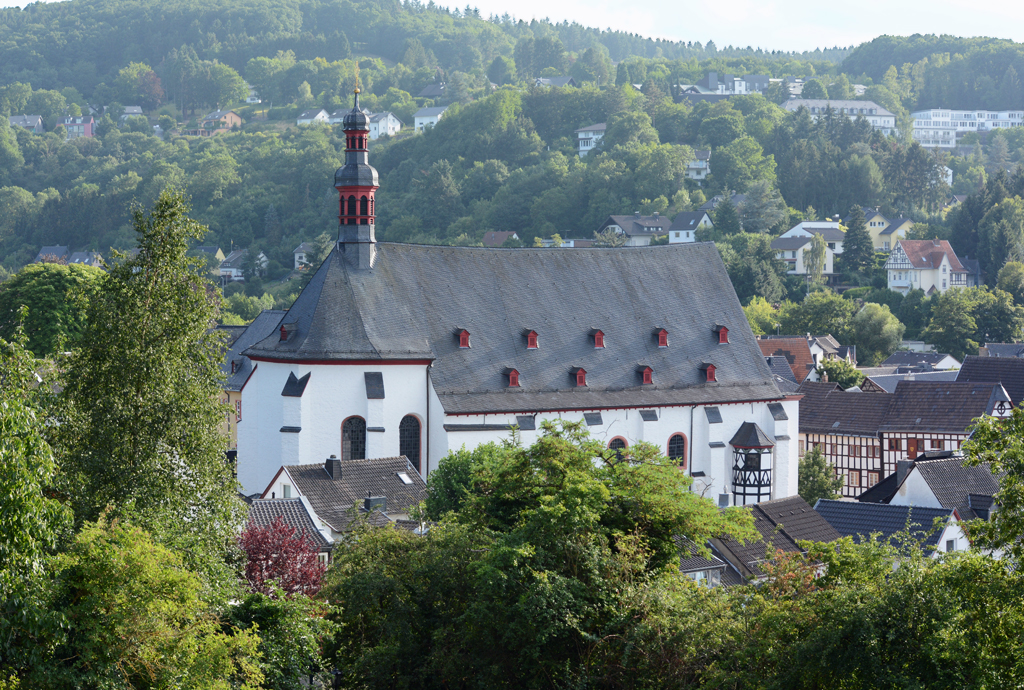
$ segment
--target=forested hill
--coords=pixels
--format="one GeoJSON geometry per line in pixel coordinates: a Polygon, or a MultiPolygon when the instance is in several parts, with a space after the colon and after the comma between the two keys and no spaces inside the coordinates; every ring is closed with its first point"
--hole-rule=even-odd
{"type": "Polygon", "coordinates": [[[511,56],[517,40],[525,36],[557,38],[568,51],[579,52],[601,44],[614,62],[630,57],[678,59],[728,57],[840,61],[848,51],[838,48],[801,53],[767,52],[750,48],[717,47],[710,41],[705,44],[656,40],[618,31],[603,31],[573,23],[526,22],[509,16],[484,18],[475,9],[449,10],[435,5],[393,0],[172,0],[73,0],[0,10],[0,82],[25,81],[37,88],[57,89],[72,84],[87,97],[100,82],[111,80],[128,62],[143,62],[156,66],[172,51],[188,45],[204,60],[217,59],[241,72],[249,59],[291,50],[299,60],[321,57],[329,61],[350,57],[350,50],[400,62],[415,39],[446,69],[467,71],[486,66],[497,56],[511,56]]]}

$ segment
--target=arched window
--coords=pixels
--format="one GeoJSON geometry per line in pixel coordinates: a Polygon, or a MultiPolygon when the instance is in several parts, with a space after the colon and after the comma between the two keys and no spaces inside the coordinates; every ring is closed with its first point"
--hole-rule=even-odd
{"type": "Polygon", "coordinates": [[[354,195],[350,195],[348,199],[348,211],[347,215],[352,216],[356,216],[356,199],[354,195]]]}
{"type": "Polygon", "coordinates": [[[360,215],[368,215],[369,211],[368,199],[364,194],[360,200],[360,215]]]}
{"type": "Polygon", "coordinates": [[[350,417],[344,421],[342,428],[342,460],[360,460],[365,459],[366,445],[366,421],[360,417],[350,417]]]}
{"type": "Polygon", "coordinates": [[[623,450],[627,448],[627,442],[621,437],[614,437],[609,444],[609,448],[613,450],[623,450]]]}
{"type": "Polygon", "coordinates": [[[400,455],[404,456],[410,461],[417,471],[420,471],[421,426],[418,418],[412,415],[407,415],[402,420],[399,427],[400,455]]]}
{"type": "Polygon", "coordinates": [[[686,439],[684,435],[680,434],[675,434],[669,438],[668,447],[668,457],[677,462],[680,468],[686,469],[686,439]]]}

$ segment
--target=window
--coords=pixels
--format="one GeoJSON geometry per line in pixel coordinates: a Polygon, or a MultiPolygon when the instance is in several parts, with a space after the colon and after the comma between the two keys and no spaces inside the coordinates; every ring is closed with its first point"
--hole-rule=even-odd
{"type": "Polygon", "coordinates": [[[861,472],[858,470],[850,470],[847,475],[847,485],[851,487],[860,487],[861,483],[861,472]]]}
{"type": "Polygon", "coordinates": [[[420,469],[421,426],[418,418],[412,415],[407,415],[400,421],[399,432],[400,454],[406,457],[419,472],[420,469]]]}
{"type": "Polygon", "coordinates": [[[282,484],[282,496],[287,499],[292,497],[291,489],[292,489],[291,485],[287,484],[282,484]]]}
{"type": "Polygon", "coordinates": [[[668,447],[668,457],[677,462],[679,467],[685,469],[686,465],[686,439],[684,435],[680,434],[675,434],[669,438],[668,447]]]}
{"type": "Polygon", "coordinates": [[[720,327],[718,334],[719,336],[719,344],[729,344],[728,334],[728,330],[725,326],[720,327]]]}
{"type": "Polygon", "coordinates": [[[593,333],[594,345],[595,348],[605,348],[604,335],[602,331],[598,330],[593,333]]]}
{"type": "Polygon", "coordinates": [[[506,373],[508,377],[508,387],[520,387],[519,374],[518,370],[512,369],[508,369],[506,373]]]}
{"type": "Polygon", "coordinates": [[[527,349],[538,349],[538,334],[534,331],[530,331],[526,334],[527,340],[527,349]]]}
{"type": "Polygon", "coordinates": [[[932,439],[930,443],[932,449],[942,449],[942,441],[938,439],[932,439]]]}
{"type": "Polygon", "coordinates": [[[586,371],[581,368],[575,371],[576,385],[579,387],[583,387],[587,386],[586,379],[586,371]]]}
{"type": "Polygon", "coordinates": [[[350,195],[348,199],[348,211],[347,215],[354,216],[356,215],[356,198],[354,195],[350,195]]]}
{"type": "Polygon", "coordinates": [[[360,460],[365,459],[366,441],[366,425],[365,420],[360,417],[350,417],[344,421],[342,428],[342,459],[347,461],[350,460],[360,460]]]}
{"type": "Polygon", "coordinates": [[[898,451],[902,449],[902,443],[900,439],[889,439],[888,444],[888,450],[893,451],[898,451]]]}
{"type": "Polygon", "coordinates": [[[644,367],[641,372],[642,376],[642,384],[653,384],[653,371],[651,367],[644,367]]]}
{"type": "Polygon", "coordinates": [[[360,198],[360,215],[368,215],[369,208],[368,203],[368,199],[365,195],[360,198]]]}
{"type": "Polygon", "coordinates": [[[706,368],[706,382],[717,382],[716,368],[713,364],[709,364],[706,368]]]}
{"type": "Polygon", "coordinates": [[[397,472],[396,475],[404,485],[410,485],[414,482],[409,475],[405,472],[397,472]]]}
{"type": "Polygon", "coordinates": [[[459,340],[459,348],[470,348],[470,335],[468,331],[463,329],[458,332],[459,340]]]}
{"type": "Polygon", "coordinates": [[[956,543],[954,538],[950,540],[946,540],[946,552],[954,552],[956,549],[956,543]]]}
{"type": "Polygon", "coordinates": [[[657,331],[658,347],[668,347],[668,340],[667,331],[664,329],[660,329],[657,331]]]}
{"type": "Polygon", "coordinates": [[[867,474],[867,487],[871,487],[875,485],[879,482],[879,472],[868,471],[867,474]]]}
{"type": "Polygon", "coordinates": [[[608,448],[614,450],[622,450],[626,449],[628,445],[626,441],[621,437],[614,437],[610,442],[608,448]]]}

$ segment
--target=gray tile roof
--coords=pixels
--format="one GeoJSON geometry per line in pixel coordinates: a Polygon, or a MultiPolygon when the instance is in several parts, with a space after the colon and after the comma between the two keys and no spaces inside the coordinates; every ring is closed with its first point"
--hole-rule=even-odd
{"type": "Polygon", "coordinates": [[[239,334],[234,334],[224,361],[221,367],[226,377],[225,390],[239,391],[248,379],[252,372],[252,361],[241,353],[258,342],[278,332],[277,326],[286,310],[263,310],[260,315],[239,334]],[[236,363],[232,372],[232,362],[236,363]]]}
{"type": "Polygon", "coordinates": [[[319,518],[337,532],[345,532],[356,513],[363,505],[363,499],[369,495],[386,498],[386,513],[408,513],[409,509],[425,499],[426,486],[419,474],[404,456],[395,457],[344,461],[342,465],[342,477],[336,480],[328,474],[323,464],[295,465],[287,466],[287,470],[300,494],[307,498],[319,518]],[[406,474],[414,483],[406,485],[397,475],[401,472],[406,474]]]}
{"type": "Polygon", "coordinates": [[[330,544],[313,522],[301,500],[297,498],[291,499],[258,499],[253,499],[249,507],[248,524],[263,527],[271,526],[278,517],[286,525],[296,530],[298,534],[306,535],[321,551],[329,550],[330,544]]]}
{"type": "Polygon", "coordinates": [[[443,114],[447,108],[447,106],[442,107],[438,107],[422,108],[415,113],[413,117],[431,117],[443,114]]]}
{"type": "Polygon", "coordinates": [[[958,380],[958,371],[917,371],[897,373],[888,375],[873,375],[868,377],[873,382],[883,389],[888,393],[894,393],[898,384],[902,381],[952,382],[958,380]]]}
{"type": "Polygon", "coordinates": [[[1024,359],[1013,357],[991,357],[967,356],[964,361],[956,379],[957,381],[980,382],[994,382],[1001,383],[1009,396],[1014,407],[1018,406],[1024,399],[1024,359]]]}
{"type": "Polygon", "coordinates": [[[780,251],[787,251],[799,249],[810,243],[812,239],[811,237],[801,236],[803,237],[783,237],[777,238],[771,241],[771,248],[780,251]]]}
{"type": "Polygon", "coordinates": [[[865,110],[864,116],[896,117],[891,112],[872,101],[846,100],[812,99],[804,99],[792,99],[785,102],[782,107],[793,112],[803,106],[809,108],[816,107],[820,109],[830,107],[834,110],[848,109],[865,110]],[[876,113],[870,113],[870,109],[874,109],[876,113]]]}
{"type": "Polygon", "coordinates": [[[999,490],[999,479],[992,473],[988,463],[976,466],[964,467],[964,456],[954,455],[950,458],[919,461],[915,462],[914,469],[925,480],[941,506],[945,509],[956,509],[962,519],[967,520],[976,517],[969,499],[971,494],[992,498],[999,490]]]}
{"type": "Polygon", "coordinates": [[[887,393],[850,393],[836,389],[836,384],[807,382],[802,384],[799,391],[804,397],[800,403],[799,429],[801,433],[823,433],[839,435],[864,436],[877,436],[879,427],[884,421],[893,396],[887,393]]]}
{"type": "Polygon", "coordinates": [[[880,533],[882,542],[888,540],[909,526],[911,534],[926,547],[936,547],[942,530],[936,530],[930,536],[925,535],[932,530],[933,520],[937,517],[947,520],[954,516],[952,509],[911,506],[901,506],[873,503],[820,499],[815,506],[815,510],[842,536],[852,536],[858,542],[874,533],[880,533]]]}
{"type": "Polygon", "coordinates": [[[1024,356],[1024,344],[1020,343],[986,343],[982,350],[986,351],[988,357],[1020,357],[1024,356]]]}
{"type": "Polygon", "coordinates": [[[1000,384],[986,383],[901,381],[897,385],[893,399],[883,424],[879,426],[879,431],[931,432],[964,433],[972,423],[974,419],[991,412],[999,401],[1009,402],[1009,398],[1000,384]]]}
{"type": "Polygon", "coordinates": [[[245,355],[293,361],[358,360],[432,360],[431,381],[447,413],[510,412],[711,403],[747,400],[774,400],[782,397],[756,344],[715,245],[708,243],[610,249],[514,249],[423,246],[378,243],[374,268],[365,270],[349,268],[335,248],[280,322],[295,329],[283,343],[275,333],[247,349],[245,355]],[[653,368],[655,385],[641,385],[635,372],[641,361],[653,368]],[[522,375],[520,388],[509,389],[502,369],[513,367],[522,375]],[[473,333],[472,348],[460,348],[454,330],[457,326],[473,333]],[[587,387],[576,387],[569,370],[578,365],[587,371],[587,387]],[[588,333],[598,327],[606,334],[608,347],[594,348],[588,333]],[[523,329],[535,329],[539,335],[539,348],[527,350],[523,329]],[[705,383],[701,362],[716,365],[718,382],[705,383]],[[715,324],[729,326],[732,336],[728,345],[719,345],[715,324]],[[667,328],[670,347],[658,348],[653,328],[667,328]],[[609,275],[630,276],[630,280],[608,280],[609,275]]]}
{"type": "Polygon", "coordinates": [[[674,222],[667,217],[659,215],[655,216],[640,216],[635,215],[613,215],[608,217],[602,228],[613,224],[621,227],[625,234],[631,236],[645,236],[656,235],[668,232],[674,222]]]}
{"type": "Polygon", "coordinates": [[[677,536],[673,539],[679,551],[680,556],[679,569],[681,573],[687,573],[714,569],[723,570],[727,567],[726,563],[711,553],[709,558],[702,553],[693,541],[684,537],[677,536]]]}
{"type": "Polygon", "coordinates": [[[924,364],[933,366],[937,364],[948,355],[942,353],[930,352],[897,351],[888,357],[882,364],[883,367],[892,366],[911,366],[924,364]]]}
{"type": "Polygon", "coordinates": [[[692,212],[681,212],[673,219],[669,229],[673,231],[684,231],[682,230],[694,231],[700,227],[699,224],[704,217],[710,215],[705,211],[694,211],[692,212]]]}
{"type": "Polygon", "coordinates": [[[42,246],[34,261],[37,263],[41,262],[45,259],[52,260],[52,259],[59,260],[67,259],[69,252],[68,246],[42,246]]]}

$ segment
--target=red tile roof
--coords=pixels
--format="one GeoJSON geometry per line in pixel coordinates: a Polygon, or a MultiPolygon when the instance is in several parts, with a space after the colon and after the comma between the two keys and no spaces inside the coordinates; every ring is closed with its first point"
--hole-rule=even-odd
{"type": "Polygon", "coordinates": [[[801,337],[781,338],[759,339],[758,344],[764,356],[783,357],[788,362],[798,383],[802,383],[814,368],[814,361],[806,339],[801,337]]]}
{"type": "Polygon", "coordinates": [[[947,240],[901,240],[899,241],[911,264],[915,268],[939,268],[944,254],[947,258],[953,272],[966,272],[947,240]]]}

